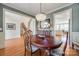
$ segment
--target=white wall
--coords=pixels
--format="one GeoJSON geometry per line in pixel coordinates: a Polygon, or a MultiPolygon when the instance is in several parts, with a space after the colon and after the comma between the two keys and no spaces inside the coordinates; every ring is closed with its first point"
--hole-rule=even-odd
{"type": "Polygon", "coordinates": [[[20,33],[20,28],[19,24],[21,24],[19,22],[13,19],[11,19],[7,17],[5,19],[5,39],[8,39],[20,37],[19,35],[20,33]],[[7,30],[7,25],[6,24],[8,23],[12,23],[16,24],[16,30],[7,30]]]}
{"type": "MultiPolygon", "coordinates": [[[[0,19],[1,21],[3,19],[3,32],[0,32],[0,49],[4,48],[5,46],[5,27],[4,23],[5,25],[4,21],[4,15],[3,17],[2,19],[0,19]]],[[[1,8],[0,12],[4,12],[3,11],[3,8],[0,7],[1,8]]],[[[1,14],[2,16],[3,14],[0,13],[0,18],[1,16],[2,18],[1,14]]]]}
{"type": "Polygon", "coordinates": [[[30,20],[31,19],[33,18],[26,16],[22,16],[22,17],[19,22],[20,22],[20,25],[22,21],[26,26],[27,28],[28,26],[28,24],[30,20]]]}
{"type": "Polygon", "coordinates": [[[36,33],[36,23],[35,19],[27,16],[28,17],[23,17],[23,18],[20,22],[20,23],[23,22],[24,22],[24,23],[26,26],[27,27],[31,30],[33,35],[37,34],[36,33]],[[30,21],[30,25],[29,23],[30,21]]]}
{"type": "MultiPolygon", "coordinates": [[[[5,38],[7,40],[7,39],[18,38],[20,37],[20,24],[21,24],[21,22],[24,22],[27,28],[28,27],[28,23],[30,19],[32,19],[32,17],[29,17],[29,16],[23,16],[23,15],[15,14],[15,13],[7,12],[7,11],[5,12],[5,38]],[[16,30],[7,30],[6,28],[8,27],[6,27],[6,23],[13,23],[16,24],[16,30]]],[[[33,29],[32,27],[31,29],[33,29]]],[[[33,26],[32,26],[33,27],[33,26]]]]}
{"type": "MultiPolygon", "coordinates": [[[[79,32],[72,32],[71,37],[72,41],[71,39],[71,42],[75,41],[79,42],[79,32]]],[[[74,46],[76,47],[74,48],[79,50],[79,47],[74,46]]]]}
{"type": "Polygon", "coordinates": [[[79,32],[72,32],[72,40],[75,41],[77,39],[79,42],[79,32]]]}
{"type": "Polygon", "coordinates": [[[29,26],[32,31],[32,34],[35,35],[36,33],[36,23],[35,19],[31,19],[30,26],[29,26]]]}

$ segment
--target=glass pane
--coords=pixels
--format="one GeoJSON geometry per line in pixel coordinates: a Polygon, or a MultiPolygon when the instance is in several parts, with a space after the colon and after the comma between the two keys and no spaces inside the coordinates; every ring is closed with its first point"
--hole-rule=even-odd
{"type": "Polygon", "coordinates": [[[59,30],[59,25],[55,25],[55,30],[59,30]]]}
{"type": "Polygon", "coordinates": [[[60,30],[64,30],[64,27],[62,23],[60,26],[60,30]]]}
{"type": "Polygon", "coordinates": [[[68,24],[65,24],[64,26],[64,30],[67,31],[68,31],[69,27],[68,28],[68,24]]]}

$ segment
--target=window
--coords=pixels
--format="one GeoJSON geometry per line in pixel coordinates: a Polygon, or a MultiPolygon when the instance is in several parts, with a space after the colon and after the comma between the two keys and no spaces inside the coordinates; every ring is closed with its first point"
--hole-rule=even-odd
{"type": "Polygon", "coordinates": [[[55,24],[55,28],[54,26],[55,30],[61,30],[68,31],[69,28],[68,27],[69,23],[61,23],[59,24],[55,24]]]}
{"type": "Polygon", "coordinates": [[[61,30],[68,31],[69,29],[69,25],[70,13],[71,15],[70,10],[64,10],[66,11],[62,11],[58,13],[56,13],[52,16],[54,16],[54,22],[55,20],[54,25],[54,30],[61,30]]]}

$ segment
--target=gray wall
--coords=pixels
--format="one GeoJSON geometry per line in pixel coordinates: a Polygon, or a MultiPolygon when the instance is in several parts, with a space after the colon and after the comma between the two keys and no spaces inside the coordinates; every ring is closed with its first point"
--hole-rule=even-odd
{"type": "MultiPolygon", "coordinates": [[[[4,39],[5,39],[4,35],[4,31],[3,31],[1,32],[0,33],[0,48],[3,48],[4,46],[4,39]]],[[[3,28],[3,8],[0,4],[0,27],[3,28]]]]}
{"type": "Polygon", "coordinates": [[[3,22],[3,9],[1,5],[0,6],[0,28],[3,28],[3,24],[2,26],[3,22]]]}
{"type": "Polygon", "coordinates": [[[78,4],[74,6],[73,7],[72,13],[73,11],[72,16],[72,31],[75,32],[79,32],[79,4],[78,4]]]}
{"type": "Polygon", "coordinates": [[[79,25],[78,27],[79,21],[79,4],[77,3],[78,4],[74,4],[70,6],[65,7],[61,9],[57,10],[56,11],[49,14],[48,13],[48,17],[50,17],[52,25],[53,27],[53,14],[55,14],[55,13],[63,11],[71,8],[72,10],[72,31],[75,32],[79,32],[79,25]]]}

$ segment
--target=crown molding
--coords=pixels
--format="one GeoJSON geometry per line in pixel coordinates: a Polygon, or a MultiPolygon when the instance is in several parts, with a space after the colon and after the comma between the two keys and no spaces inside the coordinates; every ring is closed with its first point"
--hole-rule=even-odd
{"type": "Polygon", "coordinates": [[[67,4],[55,9],[48,12],[46,13],[48,14],[52,13],[58,10],[71,5],[75,3],[69,3],[71,4],[67,4]]]}

